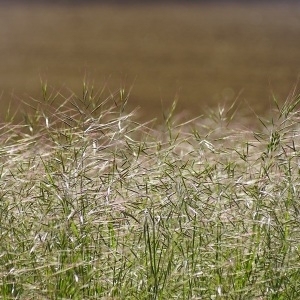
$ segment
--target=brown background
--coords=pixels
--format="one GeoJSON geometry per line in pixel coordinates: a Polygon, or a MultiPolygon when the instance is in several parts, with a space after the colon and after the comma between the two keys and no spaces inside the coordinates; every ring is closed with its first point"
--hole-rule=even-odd
{"type": "Polygon", "coordinates": [[[47,81],[49,87],[68,96],[71,90],[80,95],[84,78],[98,89],[105,87],[106,94],[125,86],[127,90],[132,89],[129,103],[130,109],[139,106],[139,117],[146,119],[155,116],[160,117],[163,110],[170,106],[175,97],[179,98],[177,113],[185,112],[191,116],[198,115],[219,104],[230,103],[237,97],[240,108],[251,114],[250,106],[260,114],[266,114],[271,108],[271,91],[283,102],[300,75],[300,5],[296,3],[270,3],[240,4],[236,3],[137,5],[111,5],[89,4],[82,5],[40,4],[8,4],[0,6],[0,84],[2,113],[6,110],[7,103],[12,99],[16,105],[30,97],[41,97],[40,80],[47,81]]]}

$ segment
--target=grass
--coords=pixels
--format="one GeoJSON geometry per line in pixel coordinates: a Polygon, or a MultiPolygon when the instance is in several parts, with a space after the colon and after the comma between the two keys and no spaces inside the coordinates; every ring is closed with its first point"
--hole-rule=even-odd
{"type": "Polygon", "coordinates": [[[44,99],[35,103],[20,125],[8,119],[1,126],[0,145],[0,294],[1,299],[297,299],[300,292],[299,167],[299,114],[297,107],[300,95],[292,95],[281,108],[275,100],[275,111],[270,121],[260,120],[263,129],[256,132],[246,131],[228,122],[232,115],[231,110],[221,109],[213,116],[200,118],[181,124],[172,113],[165,116],[165,123],[159,126],[151,122],[141,124],[134,121],[134,112],[126,114],[124,110],[128,97],[123,90],[104,100],[85,84],[82,96],[47,95],[47,87],[43,86],[44,99]]]}

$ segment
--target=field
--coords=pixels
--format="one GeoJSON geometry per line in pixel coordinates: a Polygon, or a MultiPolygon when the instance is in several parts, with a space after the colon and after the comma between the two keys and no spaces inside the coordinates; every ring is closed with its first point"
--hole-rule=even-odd
{"type": "Polygon", "coordinates": [[[173,114],[174,105],[161,124],[136,122],[134,112],[127,113],[128,94],[123,90],[108,99],[102,98],[85,84],[81,96],[49,95],[44,84],[44,99],[35,103],[22,124],[15,124],[8,116],[0,131],[0,218],[0,299],[298,299],[300,291],[299,173],[299,95],[294,94],[281,106],[274,100],[274,111],[271,120],[257,119],[260,130],[254,132],[242,130],[233,116],[234,107],[219,109],[215,114],[183,123],[173,114]]]}
{"type": "Polygon", "coordinates": [[[195,117],[220,103],[230,103],[237,98],[241,109],[252,116],[249,107],[262,115],[270,112],[273,91],[282,104],[296,82],[300,71],[300,38],[300,11],[298,3],[286,4],[223,4],[186,5],[156,5],[122,6],[88,5],[66,6],[44,5],[1,5],[0,10],[0,83],[1,103],[4,107],[13,97],[15,105],[19,105],[20,99],[27,100],[31,97],[41,98],[40,79],[48,82],[48,86],[67,94],[67,89],[71,89],[76,94],[80,93],[83,80],[93,82],[99,88],[104,87],[107,95],[121,87],[128,89],[132,86],[130,108],[142,107],[136,114],[143,120],[147,120],[151,117],[161,117],[161,112],[171,105],[175,97],[179,99],[177,112],[195,117]]]}
{"type": "Polygon", "coordinates": [[[241,299],[300,299],[300,221],[299,217],[300,153],[300,97],[296,83],[300,68],[300,10],[299,4],[233,4],[108,6],[104,5],[26,5],[1,3],[0,8],[0,89],[1,93],[0,150],[0,299],[241,299]]]}

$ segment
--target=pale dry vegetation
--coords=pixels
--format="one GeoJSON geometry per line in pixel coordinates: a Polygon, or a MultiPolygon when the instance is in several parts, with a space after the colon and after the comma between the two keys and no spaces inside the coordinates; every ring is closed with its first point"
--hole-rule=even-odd
{"type": "Polygon", "coordinates": [[[211,118],[202,117],[181,125],[172,114],[165,116],[165,123],[159,126],[153,122],[141,124],[134,121],[134,112],[127,114],[124,108],[128,99],[123,90],[106,99],[101,98],[85,85],[81,98],[73,95],[66,99],[60,94],[48,96],[44,85],[44,100],[37,102],[22,124],[16,125],[10,120],[1,125],[0,145],[0,250],[0,290],[2,299],[297,299],[300,291],[299,276],[300,259],[299,254],[299,162],[300,154],[298,96],[294,94],[282,107],[278,106],[271,121],[261,121],[262,130],[255,132],[245,131],[229,124],[232,114],[226,110],[220,110],[211,118]]]}

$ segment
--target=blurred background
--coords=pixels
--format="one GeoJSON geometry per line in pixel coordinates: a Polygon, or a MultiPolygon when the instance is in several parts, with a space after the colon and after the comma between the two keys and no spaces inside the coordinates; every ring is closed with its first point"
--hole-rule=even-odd
{"type": "Polygon", "coordinates": [[[153,117],[161,117],[163,111],[170,107],[174,99],[178,99],[177,113],[181,113],[189,117],[197,116],[219,105],[230,105],[235,99],[245,113],[253,114],[251,108],[261,115],[270,112],[273,94],[283,103],[292,90],[300,73],[300,1],[122,1],[1,1],[0,5],[0,97],[2,116],[5,111],[9,101],[13,101],[16,108],[22,99],[41,98],[41,81],[47,82],[50,90],[59,91],[67,97],[72,92],[81,94],[84,80],[107,95],[121,88],[130,91],[129,110],[140,106],[137,117],[147,120],[153,117]]]}

